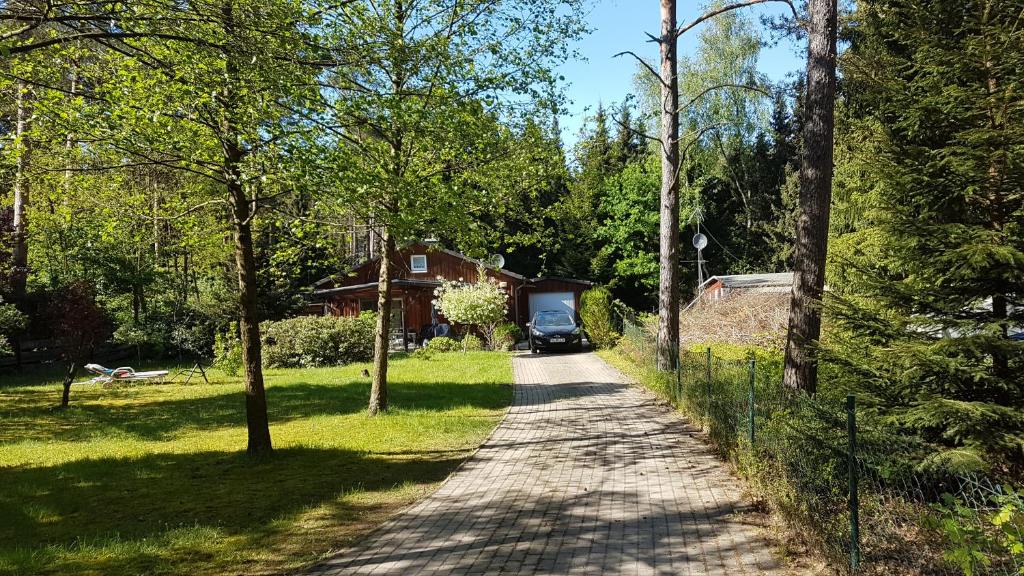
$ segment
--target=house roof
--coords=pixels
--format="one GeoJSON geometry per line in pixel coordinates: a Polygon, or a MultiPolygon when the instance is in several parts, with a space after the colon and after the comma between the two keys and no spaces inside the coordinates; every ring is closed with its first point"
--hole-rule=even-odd
{"type": "MultiPolygon", "coordinates": [[[[404,249],[414,245],[422,246],[428,251],[442,252],[457,258],[479,265],[486,266],[486,263],[456,251],[440,247],[434,244],[419,241],[410,243],[403,246],[399,249],[404,249]]],[[[341,279],[344,276],[333,275],[321,279],[313,283],[312,287],[315,289],[327,283],[341,279]]],[[[529,280],[524,276],[503,268],[496,270],[497,272],[518,280],[529,280]]],[[[356,269],[373,264],[381,258],[379,256],[363,262],[352,268],[356,269]]],[[[315,292],[321,292],[316,289],[315,292]]]]}
{"type": "Polygon", "coordinates": [[[784,272],[780,273],[771,273],[715,276],[709,277],[701,287],[706,290],[717,282],[721,283],[722,287],[735,289],[773,287],[785,287],[792,286],[794,277],[793,272],[784,272]]]}
{"type": "MultiPolygon", "coordinates": [[[[486,266],[486,264],[480,260],[473,258],[459,252],[420,242],[413,244],[420,244],[426,246],[428,250],[433,250],[442,252],[474,263],[478,265],[486,266]]],[[[500,267],[497,271],[508,276],[521,280],[526,280],[526,277],[517,273],[508,270],[500,267]]]]}

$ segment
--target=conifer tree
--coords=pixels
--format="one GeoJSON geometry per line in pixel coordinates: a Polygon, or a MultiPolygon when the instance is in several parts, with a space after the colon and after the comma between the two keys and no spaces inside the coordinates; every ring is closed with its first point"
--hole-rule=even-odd
{"type": "Polygon", "coordinates": [[[846,68],[852,115],[866,141],[857,144],[855,157],[864,181],[851,204],[859,210],[858,229],[839,237],[835,273],[829,281],[836,295],[833,314],[842,333],[832,347],[840,378],[908,429],[914,430],[942,448],[931,463],[975,467],[1024,464],[1024,343],[1010,337],[1024,322],[1024,116],[1019,87],[1024,76],[1024,29],[1020,28],[1020,2],[996,0],[873,0],[861,3],[846,68]]]}

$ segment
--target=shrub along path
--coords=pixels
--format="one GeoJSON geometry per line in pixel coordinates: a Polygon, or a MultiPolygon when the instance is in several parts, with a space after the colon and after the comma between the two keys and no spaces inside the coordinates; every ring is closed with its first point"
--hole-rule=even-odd
{"type": "Polygon", "coordinates": [[[317,576],[341,574],[765,574],[778,570],[771,549],[759,534],[754,515],[744,513],[739,484],[682,420],[645,391],[627,385],[621,375],[593,354],[518,356],[513,363],[517,383],[513,408],[488,441],[437,492],[388,523],[367,540],[310,571],[317,576]]]}

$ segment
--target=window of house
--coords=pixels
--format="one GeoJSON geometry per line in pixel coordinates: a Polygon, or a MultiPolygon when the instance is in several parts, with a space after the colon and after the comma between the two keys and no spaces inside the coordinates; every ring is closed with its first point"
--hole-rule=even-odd
{"type": "Polygon", "coordinates": [[[427,255],[412,255],[410,265],[411,263],[411,272],[418,273],[424,273],[428,271],[427,259],[427,255]]]}

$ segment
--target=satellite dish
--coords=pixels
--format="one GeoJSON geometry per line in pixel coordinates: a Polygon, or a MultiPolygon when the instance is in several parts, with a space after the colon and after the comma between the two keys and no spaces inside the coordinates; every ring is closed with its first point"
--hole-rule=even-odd
{"type": "Polygon", "coordinates": [[[488,257],[485,262],[488,266],[492,268],[499,269],[503,268],[505,264],[505,258],[499,254],[495,254],[488,257]]]}
{"type": "Polygon", "coordinates": [[[693,236],[692,244],[697,250],[701,250],[707,247],[708,241],[707,237],[703,233],[698,233],[693,236]]]}

